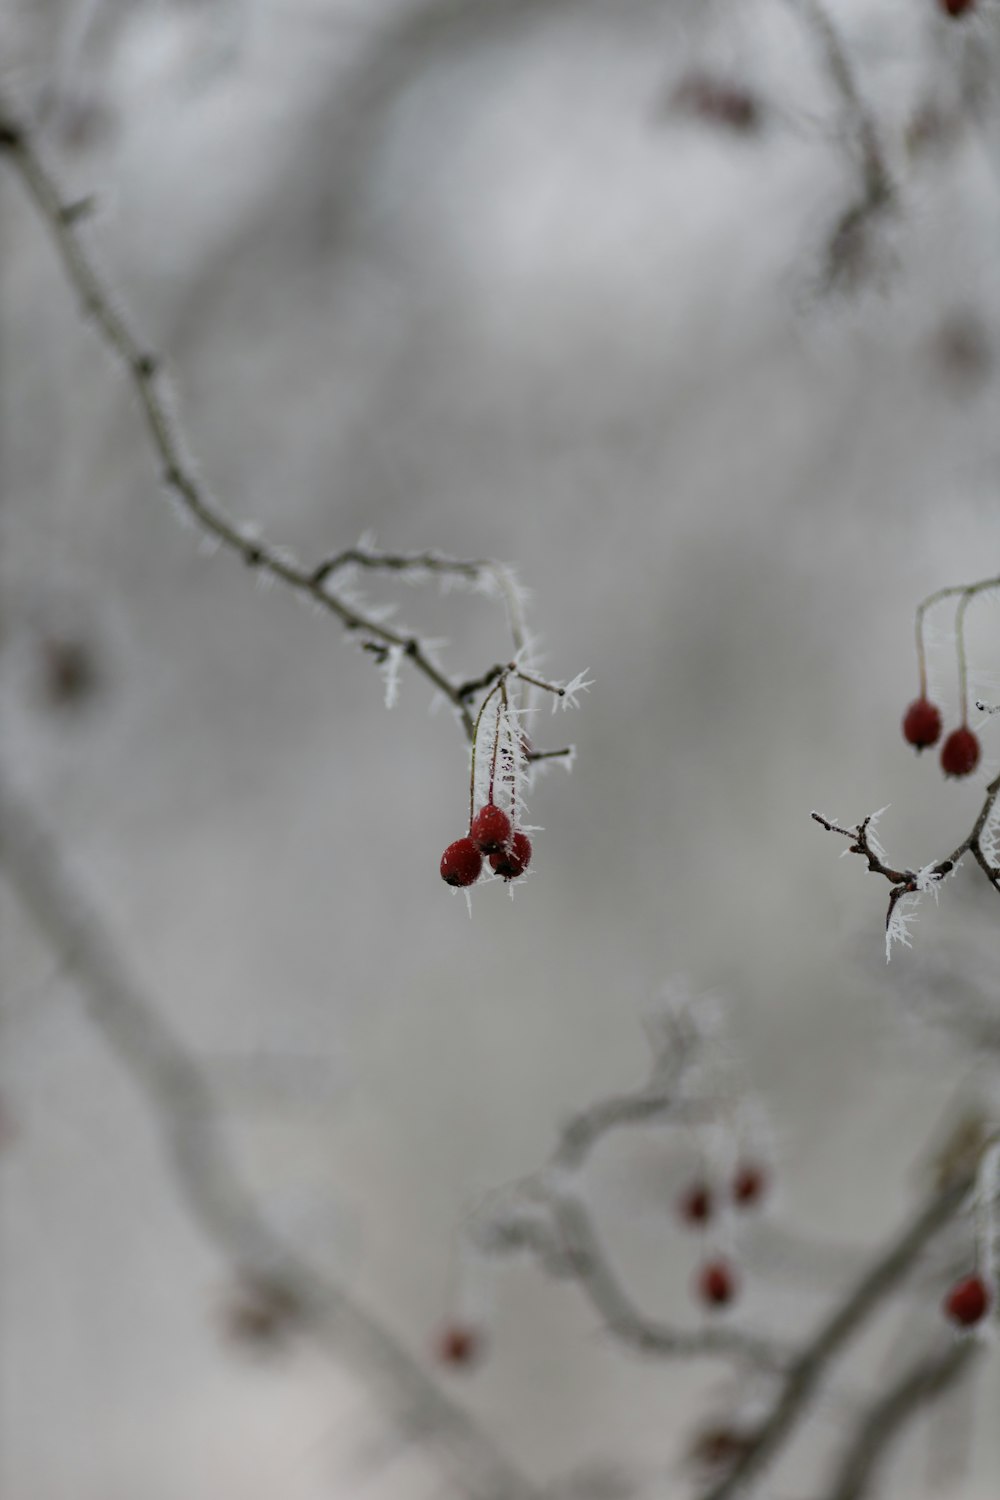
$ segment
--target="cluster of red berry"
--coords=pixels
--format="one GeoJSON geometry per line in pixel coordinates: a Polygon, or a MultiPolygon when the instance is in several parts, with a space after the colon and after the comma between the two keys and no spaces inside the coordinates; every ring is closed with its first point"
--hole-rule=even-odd
{"type": "Polygon", "coordinates": [[[524,832],[515,828],[508,814],[491,800],[477,812],[471,821],[468,835],[455,841],[447,847],[441,859],[440,868],[441,878],[453,887],[469,887],[477,881],[482,871],[484,856],[488,858],[493,871],[508,882],[522,875],[530,862],[533,847],[524,832]]]}
{"type": "MultiPolygon", "coordinates": [[[[924,695],[910,703],[902,723],[904,738],[919,752],[934,745],[941,736],[942,724],[940,710],[924,695]]],[[[972,773],[980,759],[980,745],[977,737],[964,722],[949,734],[941,749],[940,762],[945,775],[960,778],[972,773]]]]}
{"type": "MultiPolygon", "coordinates": [[[[715,1256],[701,1264],[697,1272],[694,1285],[697,1298],[710,1309],[720,1309],[730,1304],[739,1293],[740,1281],[736,1267],[728,1258],[715,1256]]],[[[767,1171],[758,1162],[748,1161],[737,1166],[728,1185],[728,1198],[737,1209],[746,1210],[757,1206],[767,1193],[769,1183],[767,1171]]],[[[688,1185],[678,1200],[677,1211],[683,1222],[694,1227],[701,1227],[711,1222],[716,1212],[717,1194],[706,1180],[698,1179],[688,1185]]]]}

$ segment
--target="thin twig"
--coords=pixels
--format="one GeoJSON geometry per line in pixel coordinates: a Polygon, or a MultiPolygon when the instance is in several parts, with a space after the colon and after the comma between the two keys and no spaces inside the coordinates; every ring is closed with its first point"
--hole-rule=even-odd
{"type": "Polygon", "coordinates": [[[872,814],[853,828],[844,827],[814,811],[810,816],[825,829],[851,840],[849,852],[860,855],[866,860],[869,872],[882,875],[892,886],[886,920],[887,930],[898,901],[904,896],[934,888],[930,883],[940,881],[953,872],[965,854],[971,853],[992,886],[1000,893],[1000,866],[994,864],[983,844],[983,837],[1000,793],[1000,774],[987,787],[983,803],[969,832],[948,855],[918,870],[895,868],[887,863],[871,837],[872,814]]]}
{"type": "Polygon", "coordinates": [[[338,1360],[353,1363],[386,1394],[405,1431],[424,1434],[443,1451],[465,1493],[476,1500],[539,1500],[539,1494],[467,1413],[450,1400],[382,1323],[341,1286],[300,1259],[266,1221],[235,1170],[220,1128],[216,1103],[200,1064],[183,1046],[128,971],[111,936],[89,902],[81,883],[72,875],[49,831],[28,804],[0,781],[0,860],[13,887],[84,996],[88,1015],[133,1078],[159,1126],[174,1179],[193,1218],[247,1284],[279,1289],[296,1309],[300,1321],[338,1360]]]}
{"type": "MultiPolygon", "coordinates": [[[[233,520],[202,485],[189,458],[183,437],[164,397],[161,359],[140,340],[99,271],[82,237],[78,205],[64,199],[26,129],[0,98],[0,153],[5,154],[34,202],[54,242],[83,311],[128,376],[136,392],[161,469],[162,480],[180,502],[187,514],[207,533],[257,573],[275,579],[334,614],[347,631],[355,632],[383,658],[391,648],[406,657],[452,705],[468,739],[473,739],[474,717],[468,702],[493,676],[463,681],[450,678],[435,661],[430,647],[413,634],[394,629],[327,585],[348,566],[402,574],[453,577],[494,590],[504,601],[515,657],[522,658],[529,644],[520,593],[510,571],[492,560],[458,560],[433,551],[410,554],[383,553],[366,546],[350,547],[311,567],[233,520]]],[[[528,761],[569,754],[570,750],[528,753],[528,761]]]]}

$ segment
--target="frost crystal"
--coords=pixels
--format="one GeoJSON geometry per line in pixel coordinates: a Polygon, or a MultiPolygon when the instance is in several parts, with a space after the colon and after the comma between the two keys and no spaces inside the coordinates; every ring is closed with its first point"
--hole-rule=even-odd
{"type": "Polygon", "coordinates": [[[593,680],[587,677],[587,668],[563,687],[561,697],[553,697],[553,713],[560,704],[564,708],[575,707],[579,706],[578,700],[581,693],[588,691],[593,684],[593,680]]]}
{"type": "Polygon", "coordinates": [[[879,861],[886,863],[886,852],[876,834],[876,826],[878,821],[892,804],[887,804],[875,812],[867,819],[866,834],[868,843],[872,852],[879,861]]]}
{"type": "Polygon", "coordinates": [[[886,926],[886,963],[890,961],[893,942],[906,947],[911,946],[910,928],[917,915],[916,909],[919,904],[919,896],[921,892],[905,892],[896,900],[886,926]]]}
{"type": "Polygon", "coordinates": [[[384,685],[384,701],[387,709],[393,708],[398,701],[400,688],[400,676],[404,653],[403,648],[398,645],[392,645],[388,649],[380,669],[384,685]]]}

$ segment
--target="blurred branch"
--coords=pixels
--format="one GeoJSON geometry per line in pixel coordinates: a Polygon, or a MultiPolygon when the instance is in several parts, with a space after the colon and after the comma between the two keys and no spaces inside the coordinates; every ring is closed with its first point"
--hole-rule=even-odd
{"type": "Polygon", "coordinates": [[[829,239],[825,277],[827,288],[855,279],[864,260],[865,237],[872,221],[895,203],[896,191],[882,149],[875,119],[858,86],[852,65],[835,26],[821,0],[792,0],[813,37],[823,66],[840,99],[847,126],[854,139],[860,160],[861,189],[857,198],[839,217],[829,239]]]}
{"type": "Polygon", "coordinates": [[[722,1479],[703,1495],[702,1500],[728,1500],[737,1495],[742,1496],[781,1451],[807,1413],[831,1365],[910,1272],[933,1239],[948,1225],[972,1190],[976,1174],[965,1171],[929,1198],[882,1255],[864,1272],[789,1366],[774,1405],[722,1479]]]}
{"type": "Polygon", "coordinates": [[[872,1491],[878,1468],[888,1455],[886,1450],[901,1437],[906,1426],[920,1415],[925,1406],[936,1400],[955,1384],[982,1352],[983,1345],[970,1337],[960,1340],[952,1338],[944,1348],[938,1348],[915,1361],[882,1396],[867,1408],[837,1466],[834,1478],[825,1495],[825,1500],[864,1500],[872,1491]]]}
{"type": "Polygon", "coordinates": [[[708,1328],[696,1331],[675,1328],[648,1317],[636,1309],[619,1282],[603,1252],[587,1208],[579,1199],[563,1194],[552,1197],[552,1210],[568,1254],[568,1273],[574,1277],[614,1337],[642,1353],[668,1358],[723,1357],[765,1372],[775,1372],[787,1364],[787,1358],[776,1344],[742,1330],[729,1328],[708,1328]]]}
{"type": "Polygon", "coordinates": [[[128,972],[115,943],[89,902],[80,881],[69,871],[49,831],[28,803],[0,781],[0,860],[14,890],[69,973],[77,978],[89,1016],[143,1094],[164,1140],[168,1162],[189,1212],[246,1284],[265,1288],[294,1308],[298,1319],[336,1359],[356,1364],[387,1396],[405,1432],[428,1437],[447,1457],[465,1494],[475,1500],[538,1500],[538,1493],[472,1420],[437,1387],[393,1335],[340,1285],[307,1265],[270,1227],[240,1181],[220,1131],[217,1106],[200,1063],[185,1048],[128,972]]]}
{"type": "MultiPolygon", "coordinates": [[[[276,580],[334,614],[348,632],[356,632],[383,665],[391,651],[410,661],[451,704],[468,738],[472,740],[475,720],[469,704],[479,685],[492,683],[503,667],[493,668],[479,681],[464,681],[450,678],[435,660],[429,644],[403,630],[394,629],[345,594],[332,592],[329,581],[349,568],[404,574],[416,579],[438,576],[459,580],[498,594],[503,599],[518,666],[529,645],[519,589],[510,571],[494,561],[456,559],[434,552],[389,555],[365,546],[351,547],[311,567],[258,535],[254,529],[233,521],[199,481],[177,422],[168,408],[160,358],[141,341],[102,277],[84,243],[80,226],[93,200],[64,201],[29,132],[0,97],[0,154],[6,155],[43,219],[84,312],[129,378],[138,398],[154,449],[161,464],[163,483],[178,499],[185,513],[205,532],[259,574],[276,580]]],[[[526,751],[528,762],[571,753],[567,751],[526,751]]]]}
{"type": "Polygon", "coordinates": [[[689,1124],[706,1116],[705,1101],[686,1098],[680,1085],[701,1041],[695,1026],[673,1016],[669,1026],[674,1048],[657,1056],[648,1082],[633,1091],[598,1100],[573,1116],[562,1130],[546,1166],[514,1187],[513,1203],[487,1203],[471,1227],[471,1238],[485,1255],[527,1249],[551,1275],[574,1280],[600,1316],[608,1332],[623,1343],[643,1353],[666,1358],[722,1357],[771,1373],[788,1365],[787,1354],[778,1345],[746,1331],[728,1327],[691,1330],[670,1326],[639,1311],[627,1295],[606,1256],[588,1206],[572,1184],[593,1151],[612,1130],[661,1121],[689,1124]]]}

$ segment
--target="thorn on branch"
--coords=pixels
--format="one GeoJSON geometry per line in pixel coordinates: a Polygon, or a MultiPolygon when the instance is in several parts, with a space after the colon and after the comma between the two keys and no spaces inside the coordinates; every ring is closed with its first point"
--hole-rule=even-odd
{"type": "Polygon", "coordinates": [[[157,357],[151,353],[146,353],[136,358],[134,366],[136,376],[141,380],[147,381],[159,374],[160,363],[157,357]]]}

